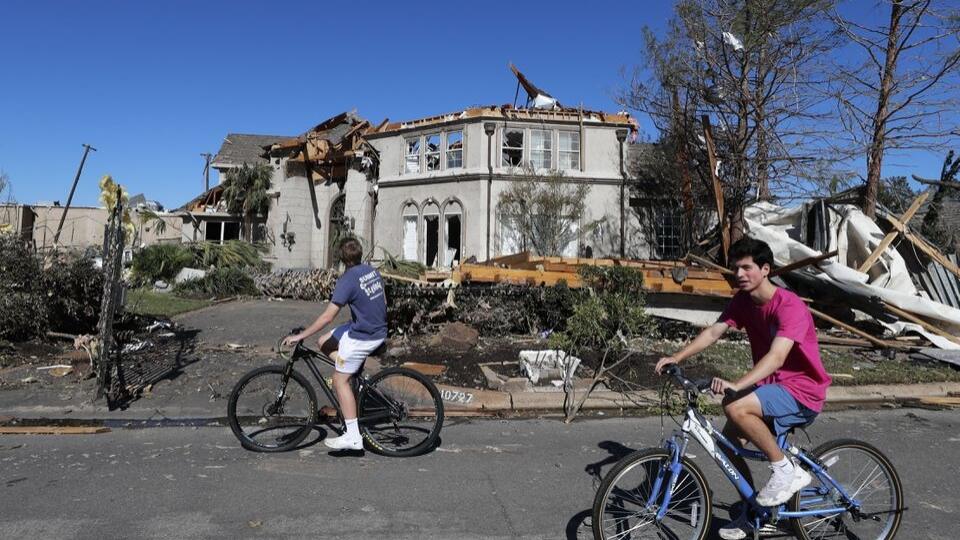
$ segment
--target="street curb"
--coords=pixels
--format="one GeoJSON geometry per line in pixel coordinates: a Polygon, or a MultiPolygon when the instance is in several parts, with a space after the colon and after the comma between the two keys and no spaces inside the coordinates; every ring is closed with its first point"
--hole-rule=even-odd
{"type": "MultiPolygon", "coordinates": [[[[445,409],[452,416],[486,416],[499,413],[538,411],[562,411],[566,397],[562,390],[531,390],[512,392],[470,388],[438,384],[445,409]]],[[[188,419],[194,422],[219,420],[225,417],[225,404],[215,408],[197,407],[155,406],[147,408],[134,407],[121,411],[107,411],[95,406],[68,407],[45,405],[6,407],[0,411],[0,417],[79,421],[95,421],[102,420],[117,421],[162,420],[171,422],[188,419]]],[[[827,406],[855,407],[859,405],[873,405],[929,397],[939,397],[960,394],[960,382],[942,382],[901,385],[836,386],[828,389],[827,406]]],[[[658,393],[651,390],[626,393],[598,390],[593,392],[583,405],[583,410],[614,409],[631,409],[655,405],[659,402],[658,393]]],[[[717,405],[720,399],[712,395],[709,400],[717,405]]],[[[579,402],[582,392],[576,392],[573,399],[579,402]]]]}

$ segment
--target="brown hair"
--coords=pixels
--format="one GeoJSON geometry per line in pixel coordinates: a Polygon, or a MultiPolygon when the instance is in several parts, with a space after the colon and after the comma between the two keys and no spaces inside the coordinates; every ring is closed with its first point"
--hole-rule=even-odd
{"type": "Polygon", "coordinates": [[[362,248],[359,242],[354,238],[348,238],[341,241],[339,248],[341,261],[348,267],[354,266],[360,263],[362,258],[362,248]]]}

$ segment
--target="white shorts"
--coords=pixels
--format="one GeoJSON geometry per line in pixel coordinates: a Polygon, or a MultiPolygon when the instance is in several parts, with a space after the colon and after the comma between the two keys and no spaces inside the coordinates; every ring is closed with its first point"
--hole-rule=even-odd
{"type": "Polygon", "coordinates": [[[336,362],[336,371],[341,373],[350,374],[356,373],[360,368],[366,358],[384,342],[384,340],[358,340],[350,337],[349,332],[345,332],[339,339],[338,354],[339,358],[336,362]]]}

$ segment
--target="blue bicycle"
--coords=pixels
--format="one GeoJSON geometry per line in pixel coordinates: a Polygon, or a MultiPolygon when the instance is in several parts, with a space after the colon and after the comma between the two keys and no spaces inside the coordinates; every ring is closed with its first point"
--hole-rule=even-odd
{"type": "Polygon", "coordinates": [[[892,464],[879,450],[864,442],[848,439],[830,441],[809,452],[787,442],[789,433],[776,438],[780,447],[811,473],[813,482],[794,496],[788,503],[775,508],[757,506],[755,489],[733,466],[721,450],[719,444],[747,459],[763,461],[767,458],[761,452],[739,448],[722,435],[699,410],[698,395],[709,391],[710,380],[693,381],[685,377],[678,366],[670,366],[665,372],[683,390],[686,408],[681,428],[665,440],[662,447],[637,451],[617,463],[601,483],[594,500],[592,526],[595,539],[704,539],[709,531],[712,514],[711,490],[703,474],[686,451],[691,437],[700,444],[741,494],[756,539],[765,525],[777,527],[784,521],[789,522],[796,537],[806,540],[835,538],[869,540],[886,540],[895,537],[904,509],[901,482],[892,464]]]}

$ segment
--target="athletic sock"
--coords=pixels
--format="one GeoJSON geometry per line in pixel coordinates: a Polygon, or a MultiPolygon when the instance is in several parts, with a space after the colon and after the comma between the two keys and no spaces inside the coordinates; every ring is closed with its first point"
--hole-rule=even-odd
{"type": "Polygon", "coordinates": [[[791,460],[785,456],[779,461],[771,462],[771,467],[776,471],[782,473],[788,473],[788,474],[793,472],[793,464],[791,460]]]}
{"type": "Polygon", "coordinates": [[[353,440],[360,439],[361,437],[358,427],[358,422],[356,418],[351,419],[345,419],[346,431],[346,436],[353,440]]]}

